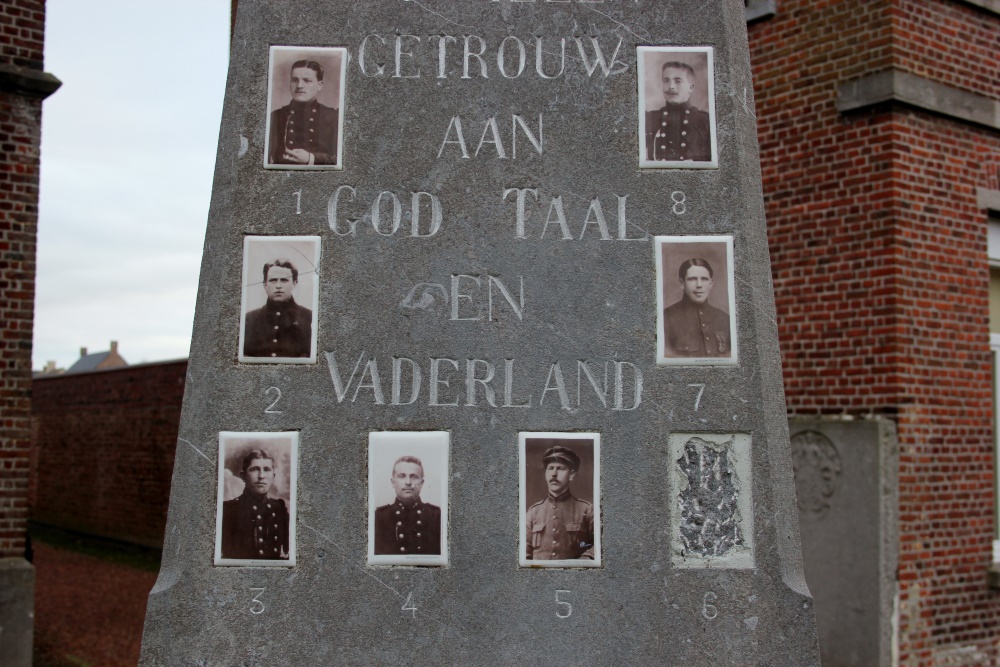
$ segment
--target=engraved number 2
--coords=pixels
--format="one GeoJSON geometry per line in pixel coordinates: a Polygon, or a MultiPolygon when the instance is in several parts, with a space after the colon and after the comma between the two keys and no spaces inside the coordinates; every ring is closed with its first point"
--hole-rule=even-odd
{"type": "Polygon", "coordinates": [[[683,215],[686,211],[686,194],[682,191],[675,191],[671,193],[671,199],[673,202],[672,210],[674,214],[683,215]]]}
{"type": "Polygon", "coordinates": [[[274,408],[280,400],[282,395],[280,390],[278,387],[272,386],[267,389],[265,393],[269,398],[273,392],[275,396],[273,402],[264,410],[265,414],[280,414],[283,412],[274,408]]]}
{"type": "Polygon", "coordinates": [[[260,597],[265,590],[265,587],[253,588],[248,589],[255,594],[251,601],[250,608],[250,613],[256,615],[262,614],[265,610],[265,606],[260,597]]]}
{"type": "Polygon", "coordinates": [[[296,207],[295,214],[301,214],[301,200],[302,190],[301,188],[293,193],[296,198],[296,204],[295,209],[296,207]]]}
{"type": "Polygon", "coordinates": [[[410,592],[401,608],[402,611],[412,611],[412,616],[414,619],[417,612],[417,607],[412,597],[412,592],[410,592]]]}
{"type": "Polygon", "coordinates": [[[555,600],[558,608],[556,612],[557,618],[564,619],[570,617],[572,613],[572,607],[569,602],[560,599],[560,594],[564,594],[568,595],[572,591],[564,590],[555,590],[555,600]]]}
{"type": "Polygon", "coordinates": [[[712,620],[718,616],[718,608],[709,602],[714,602],[719,598],[714,592],[708,591],[703,597],[703,601],[702,614],[705,619],[712,620]]]}
{"type": "Polygon", "coordinates": [[[693,384],[688,384],[688,387],[693,388],[697,388],[698,390],[694,405],[694,411],[698,411],[702,397],[704,393],[705,388],[705,384],[701,383],[697,383],[693,384]]]}

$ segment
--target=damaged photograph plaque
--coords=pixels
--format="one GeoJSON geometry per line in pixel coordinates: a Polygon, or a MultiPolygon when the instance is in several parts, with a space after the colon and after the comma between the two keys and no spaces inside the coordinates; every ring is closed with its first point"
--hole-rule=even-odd
{"type": "Polygon", "coordinates": [[[600,433],[521,432],[519,436],[520,493],[519,498],[520,533],[519,566],[524,567],[597,567],[601,566],[600,489],[600,433]]]}
{"type": "Polygon", "coordinates": [[[320,236],[246,236],[244,240],[244,259],[238,358],[239,362],[301,364],[316,363],[317,316],[319,295],[317,269],[320,259],[320,236]]]}
{"type": "Polygon", "coordinates": [[[718,168],[714,87],[713,48],[706,46],[683,47],[677,46],[637,46],[639,146],[639,166],[645,168],[718,168]]]}
{"type": "Polygon", "coordinates": [[[271,46],[269,52],[269,69],[264,167],[270,169],[311,170],[342,170],[342,146],[347,53],[345,48],[331,47],[271,46]]]}
{"type": "Polygon", "coordinates": [[[223,566],[294,566],[296,561],[295,530],[298,432],[219,432],[219,465],[214,565],[223,566]]]}
{"type": "Polygon", "coordinates": [[[675,567],[749,569],[754,567],[754,550],[751,457],[751,435],[744,433],[672,433],[668,438],[668,453],[670,498],[675,499],[676,505],[671,508],[671,560],[675,567]]]}
{"type": "Polygon", "coordinates": [[[370,433],[368,449],[368,565],[446,566],[448,562],[448,482],[450,433],[442,431],[388,431],[370,433]]]}
{"type": "Polygon", "coordinates": [[[654,241],[656,272],[657,321],[657,363],[663,365],[732,365],[738,363],[733,246],[733,236],[655,236],[654,241]]]}

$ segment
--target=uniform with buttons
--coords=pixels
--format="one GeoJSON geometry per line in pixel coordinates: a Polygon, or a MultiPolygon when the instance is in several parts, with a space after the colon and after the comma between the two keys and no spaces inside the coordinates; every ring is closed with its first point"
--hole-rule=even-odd
{"type": "Polygon", "coordinates": [[[667,357],[728,357],[732,355],[730,320],[729,314],[707,303],[696,304],[685,295],[679,302],[664,309],[665,351],[667,357]]]}
{"type": "Polygon", "coordinates": [[[419,500],[408,504],[401,501],[397,498],[393,503],[377,508],[375,514],[375,526],[374,555],[441,555],[441,511],[439,507],[419,500]]]}
{"type": "Polygon", "coordinates": [[[531,506],[526,514],[526,558],[532,560],[569,560],[594,558],[594,528],[593,505],[586,501],[576,498],[568,491],[558,498],[547,497],[531,506]]]}
{"type": "Polygon", "coordinates": [[[262,496],[258,496],[245,489],[239,498],[223,502],[223,512],[221,550],[223,558],[234,559],[276,560],[288,558],[289,548],[289,513],[284,500],[262,496]]]}
{"type": "Polygon", "coordinates": [[[339,110],[321,104],[314,100],[309,102],[293,102],[272,112],[270,124],[268,164],[288,164],[283,155],[286,149],[304,149],[313,155],[312,165],[337,165],[338,152],[339,110]]]}
{"type": "Polygon", "coordinates": [[[657,110],[645,112],[645,132],[646,156],[648,160],[659,161],[711,161],[711,143],[710,120],[708,113],[701,110],[686,101],[681,104],[668,104],[657,110]]]}
{"type": "Polygon", "coordinates": [[[293,299],[280,303],[269,301],[262,307],[247,313],[245,320],[244,335],[244,356],[270,358],[298,358],[311,356],[312,332],[312,311],[297,304],[293,299]]]}

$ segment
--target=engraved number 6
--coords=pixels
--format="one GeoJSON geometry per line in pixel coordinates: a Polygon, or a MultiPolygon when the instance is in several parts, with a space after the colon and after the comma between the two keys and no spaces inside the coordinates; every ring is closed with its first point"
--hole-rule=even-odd
{"type": "Polygon", "coordinates": [[[556,603],[559,608],[556,613],[557,618],[564,619],[570,617],[572,613],[572,607],[570,603],[560,599],[560,594],[568,594],[572,591],[564,590],[556,590],[555,595],[555,599],[556,603]]]}
{"type": "Polygon", "coordinates": [[[706,620],[714,620],[718,615],[718,608],[709,602],[715,602],[718,598],[717,594],[710,591],[704,594],[703,601],[702,615],[706,620]]]}

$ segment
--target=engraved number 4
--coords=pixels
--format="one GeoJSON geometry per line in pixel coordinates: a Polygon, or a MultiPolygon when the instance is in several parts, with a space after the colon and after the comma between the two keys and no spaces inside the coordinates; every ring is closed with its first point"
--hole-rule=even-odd
{"type": "Polygon", "coordinates": [[[418,608],[412,598],[412,592],[409,592],[406,599],[401,609],[403,611],[412,611],[412,616],[414,619],[418,608]]]}

